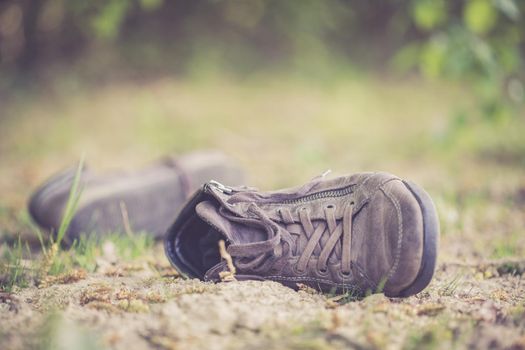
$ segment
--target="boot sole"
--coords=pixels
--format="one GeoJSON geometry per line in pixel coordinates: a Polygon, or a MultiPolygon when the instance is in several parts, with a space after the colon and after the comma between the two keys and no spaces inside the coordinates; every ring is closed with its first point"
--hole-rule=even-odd
{"type": "Polygon", "coordinates": [[[410,181],[402,181],[415,197],[420,206],[423,218],[423,253],[420,267],[416,278],[411,284],[396,295],[396,297],[406,297],[417,294],[425,288],[430,282],[434,273],[436,264],[439,234],[439,222],[435,206],[430,196],[421,187],[410,181]]]}

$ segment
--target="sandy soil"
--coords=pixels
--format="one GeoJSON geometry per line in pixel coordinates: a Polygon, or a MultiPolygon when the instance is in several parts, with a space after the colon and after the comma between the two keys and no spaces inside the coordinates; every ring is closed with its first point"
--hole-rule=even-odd
{"type": "Polygon", "coordinates": [[[105,268],[105,273],[80,274],[80,280],[67,284],[54,284],[41,288],[34,287],[21,290],[11,295],[3,294],[0,298],[0,336],[5,348],[16,349],[47,347],[73,348],[147,349],[151,348],[184,349],[274,349],[383,348],[387,349],[431,347],[444,348],[525,348],[525,311],[523,307],[525,292],[525,261],[510,260],[469,265],[442,262],[431,285],[419,295],[404,299],[392,299],[377,295],[350,302],[305,289],[297,292],[273,282],[231,282],[212,284],[173,276],[168,267],[149,264],[120,264],[105,268]]]}

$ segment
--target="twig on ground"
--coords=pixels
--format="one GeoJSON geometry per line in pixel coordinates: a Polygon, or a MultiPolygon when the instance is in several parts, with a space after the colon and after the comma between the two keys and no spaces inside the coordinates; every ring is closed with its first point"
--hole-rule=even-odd
{"type": "Polygon", "coordinates": [[[219,273],[221,280],[225,282],[230,281],[236,281],[235,275],[236,273],[236,269],[233,263],[233,261],[231,255],[227,252],[224,240],[219,240],[218,244],[219,246],[219,251],[222,258],[226,261],[227,265],[229,271],[223,271],[219,273]]]}
{"type": "Polygon", "coordinates": [[[133,237],[133,232],[130,224],[128,212],[125,203],[122,201],[120,201],[120,206],[123,222],[124,228],[126,233],[129,237],[133,237]]]}

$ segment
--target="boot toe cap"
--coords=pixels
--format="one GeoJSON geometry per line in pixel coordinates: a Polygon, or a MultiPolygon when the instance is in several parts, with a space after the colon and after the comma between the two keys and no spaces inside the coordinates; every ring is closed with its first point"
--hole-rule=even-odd
{"type": "Polygon", "coordinates": [[[394,179],[379,186],[363,209],[363,213],[357,215],[355,225],[356,261],[362,271],[364,271],[372,287],[374,292],[383,292],[389,296],[398,296],[416,280],[423,262],[424,240],[424,226],[422,209],[417,199],[405,183],[398,179],[394,179]]]}
{"type": "Polygon", "coordinates": [[[395,180],[384,185],[381,190],[384,195],[388,200],[396,215],[395,224],[391,223],[389,228],[385,228],[384,232],[389,234],[390,247],[394,253],[392,254],[391,265],[388,271],[386,282],[384,286],[384,293],[390,296],[396,296],[403,290],[413,283],[417,276],[423,261],[424,235],[424,219],[420,204],[412,192],[407,188],[403,182],[399,180],[395,180]]]}

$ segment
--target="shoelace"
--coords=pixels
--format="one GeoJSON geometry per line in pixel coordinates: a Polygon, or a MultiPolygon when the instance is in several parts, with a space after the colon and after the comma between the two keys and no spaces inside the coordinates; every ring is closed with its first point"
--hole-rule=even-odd
{"type": "MultiPolygon", "coordinates": [[[[227,250],[232,256],[237,258],[236,265],[241,269],[250,269],[256,271],[266,271],[277,259],[291,251],[294,255],[301,254],[295,267],[297,272],[304,273],[312,256],[318,256],[317,265],[317,270],[322,273],[326,273],[329,259],[333,254],[341,263],[341,273],[348,276],[351,271],[351,262],[350,255],[351,245],[353,202],[344,208],[342,220],[336,221],[336,208],[332,204],[324,208],[325,220],[318,222],[316,227],[312,221],[307,208],[300,208],[299,213],[299,222],[294,222],[290,211],[287,207],[279,209],[285,229],[271,220],[264,212],[254,205],[250,207],[253,213],[257,215],[267,228],[268,240],[254,243],[239,245],[230,245],[227,250]],[[267,257],[271,251],[274,256],[272,260],[267,257]],[[304,250],[298,247],[305,243],[304,250]]],[[[245,224],[253,224],[255,219],[242,219],[227,215],[231,220],[241,221],[245,224]]]]}

